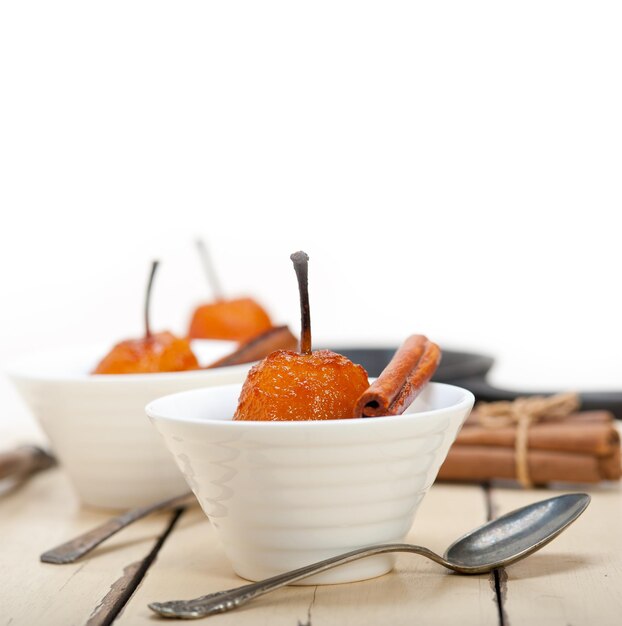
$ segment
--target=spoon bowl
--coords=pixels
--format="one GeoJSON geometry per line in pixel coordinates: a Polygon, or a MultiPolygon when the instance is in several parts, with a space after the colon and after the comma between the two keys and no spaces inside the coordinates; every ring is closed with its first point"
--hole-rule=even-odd
{"type": "Polygon", "coordinates": [[[471,531],[457,540],[448,547],[444,555],[445,560],[454,565],[453,569],[462,573],[483,573],[502,566],[506,566],[528,556],[551,541],[581,515],[590,502],[590,495],[583,493],[572,493],[540,501],[512,511],[471,531]]]}
{"type": "Polygon", "coordinates": [[[497,568],[512,564],[530,555],[550,542],[578,518],[589,505],[590,496],[582,493],[558,496],[522,507],[483,525],[461,537],[448,548],[443,557],[421,546],[406,544],[386,544],[363,548],[254,583],[188,600],[149,603],[149,608],[163,617],[186,619],[200,618],[234,609],[257,597],[279,588],[341,565],[370,556],[392,552],[404,552],[418,554],[460,574],[476,574],[489,572],[497,568]]]}

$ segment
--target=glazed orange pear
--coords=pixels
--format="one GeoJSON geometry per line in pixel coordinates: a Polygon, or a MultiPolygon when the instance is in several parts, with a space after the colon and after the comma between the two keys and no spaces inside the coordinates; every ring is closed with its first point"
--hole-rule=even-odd
{"type": "Polygon", "coordinates": [[[240,298],[229,300],[219,300],[198,306],[194,311],[190,325],[188,334],[190,338],[196,338],[230,340],[242,342],[252,338],[272,328],[272,323],[266,311],[254,300],[250,298],[240,298]]]}
{"type": "Polygon", "coordinates": [[[92,374],[135,374],[142,373],[175,372],[197,369],[199,364],[186,339],[179,338],[167,331],[156,333],[151,332],[149,320],[150,303],[153,281],[159,262],[153,261],[146,292],[144,317],[145,321],[145,334],[143,338],[125,340],[115,345],[112,349],[100,362],[92,374]]]}
{"type": "Polygon", "coordinates": [[[370,384],[364,367],[355,364],[345,357],[328,350],[312,351],[309,299],[308,294],[308,256],[302,251],[291,255],[299,284],[301,307],[301,352],[275,351],[251,369],[242,389],[234,419],[239,420],[269,421],[346,419],[354,417],[357,401],[370,384]]]}
{"type": "Polygon", "coordinates": [[[272,328],[272,323],[268,314],[254,299],[248,297],[233,299],[224,299],[221,287],[206,247],[203,241],[198,240],[197,245],[208,281],[215,296],[215,301],[198,306],[194,311],[190,324],[188,334],[189,338],[196,338],[229,340],[244,342],[272,328]]]}

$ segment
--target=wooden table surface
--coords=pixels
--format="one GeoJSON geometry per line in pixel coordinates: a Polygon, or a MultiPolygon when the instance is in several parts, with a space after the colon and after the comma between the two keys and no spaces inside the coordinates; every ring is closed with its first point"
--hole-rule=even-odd
{"type": "MultiPolygon", "coordinates": [[[[528,559],[492,574],[467,577],[451,574],[426,559],[412,555],[399,555],[394,572],[370,581],[344,585],[284,588],[257,600],[232,613],[210,617],[206,623],[218,625],[359,626],[384,624],[541,626],[622,625],[622,492],[618,484],[603,484],[596,487],[580,487],[592,494],[592,503],[583,516],[558,539],[528,559]]],[[[118,534],[78,563],[58,566],[38,562],[42,552],[108,519],[110,513],[81,509],[62,470],[52,468],[17,488],[0,490],[0,626],[141,625],[163,623],[146,608],[150,601],[186,598],[243,584],[230,568],[209,522],[197,507],[148,517],[118,534]]],[[[436,484],[424,499],[408,540],[441,552],[457,537],[491,517],[562,491],[436,484]]],[[[26,437],[14,424],[1,430],[3,448],[26,437]]]]}

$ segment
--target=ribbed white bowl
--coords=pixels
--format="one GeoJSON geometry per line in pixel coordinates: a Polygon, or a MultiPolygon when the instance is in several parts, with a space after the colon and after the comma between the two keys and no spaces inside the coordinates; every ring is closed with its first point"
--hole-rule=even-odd
{"type": "MultiPolygon", "coordinates": [[[[84,348],[59,353],[26,357],[10,367],[9,375],[51,442],[53,450],[68,474],[81,501],[88,505],[107,508],[127,508],[143,505],[184,493],[187,489],[184,479],[170,457],[162,441],[145,417],[144,408],[147,403],[164,394],[244,380],[250,365],[191,372],[157,374],[92,376],[88,374],[105,350],[84,348]]],[[[211,349],[203,343],[203,352],[209,354],[211,349]]],[[[223,348],[217,345],[215,354],[221,353],[223,348]]]]}
{"type": "MultiPolygon", "coordinates": [[[[231,385],[182,393],[158,399],[147,406],[148,413],[218,533],[236,574],[254,581],[367,545],[402,541],[413,523],[415,512],[434,479],[473,403],[472,393],[450,385],[430,384],[404,415],[368,419],[297,422],[260,422],[232,421],[241,385],[231,385]]],[[[393,569],[393,556],[383,555],[348,564],[306,580],[303,584],[323,584],[356,581],[380,575],[393,569]]]]}

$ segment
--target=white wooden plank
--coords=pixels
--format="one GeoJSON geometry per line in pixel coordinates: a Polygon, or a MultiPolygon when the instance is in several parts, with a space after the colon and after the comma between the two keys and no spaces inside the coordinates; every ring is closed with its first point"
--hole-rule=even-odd
{"type": "MultiPolygon", "coordinates": [[[[532,626],[537,623],[552,626],[587,626],[595,624],[602,626],[616,626],[622,623],[622,492],[619,484],[604,484],[597,487],[589,486],[592,502],[581,518],[550,544],[527,559],[507,568],[507,587],[503,604],[510,626],[532,626]]],[[[500,515],[518,507],[568,491],[502,489],[494,488],[491,494],[495,514],[500,515]]],[[[573,491],[585,491],[579,487],[573,491]]]]}
{"type": "MultiPolygon", "coordinates": [[[[498,625],[495,595],[488,576],[462,577],[450,574],[435,564],[414,555],[400,555],[394,572],[376,579],[352,584],[312,587],[292,587],[280,590],[259,599],[238,610],[212,618],[219,626],[252,624],[271,626],[305,624],[366,626],[388,623],[393,625],[419,623],[428,625],[458,623],[465,625],[498,625]]],[[[246,583],[232,572],[212,528],[199,511],[186,515],[164,545],[149,573],[126,607],[118,622],[122,626],[154,624],[152,614],[146,605],[152,601],[195,597],[210,592],[237,586],[246,583]]],[[[454,539],[486,520],[486,506],[483,491],[480,487],[435,485],[422,504],[409,539],[442,552],[454,539]]]]}
{"type": "Polygon", "coordinates": [[[169,523],[172,514],[154,515],[139,522],[121,532],[84,559],[74,564],[62,565],[43,564],[39,560],[40,553],[101,523],[110,517],[111,513],[92,510],[81,510],[62,471],[55,468],[36,476],[20,489],[0,497],[0,606],[2,610],[2,623],[14,626],[30,626],[34,624],[66,626],[85,624],[96,607],[109,591],[114,582],[122,576],[126,567],[146,556],[169,523]]]}

